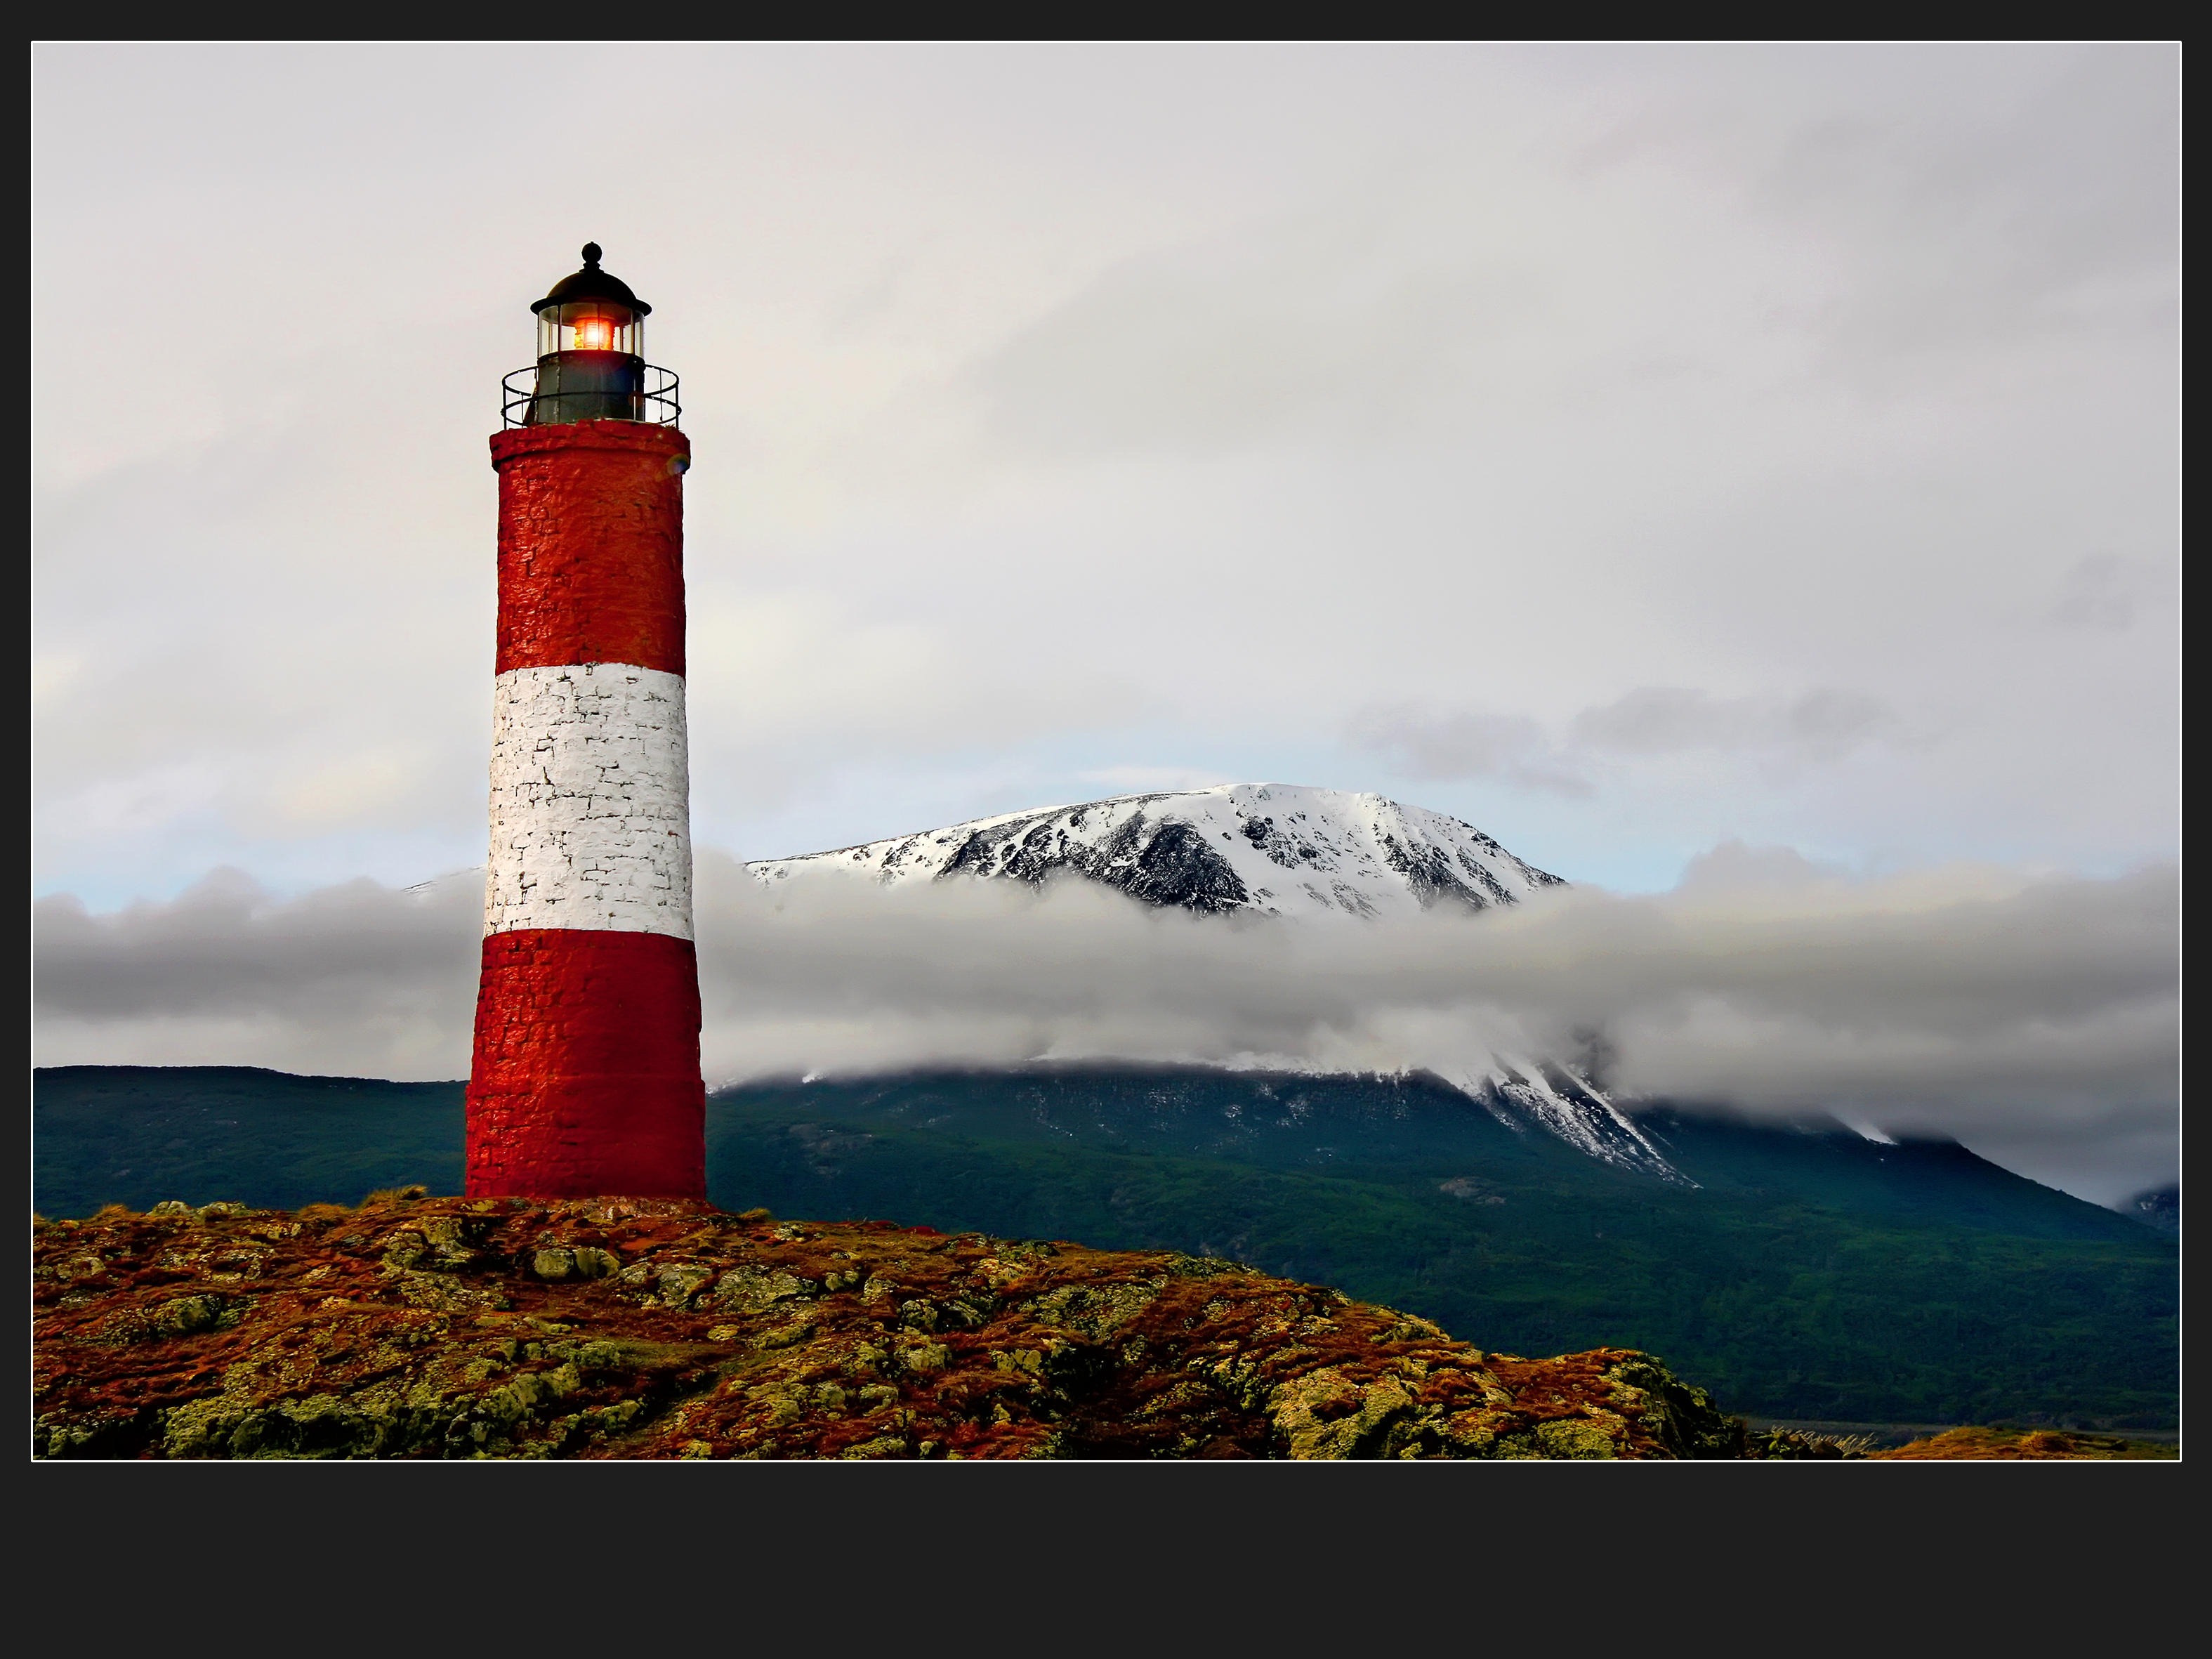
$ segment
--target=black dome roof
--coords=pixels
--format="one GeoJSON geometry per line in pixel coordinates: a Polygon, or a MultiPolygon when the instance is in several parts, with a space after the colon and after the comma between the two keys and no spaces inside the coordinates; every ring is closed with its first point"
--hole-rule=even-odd
{"type": "Polygon", "coordinates": [[[554,306],[589,300],[605,300],[630,307],[640,318],[650,314],[651,306],[638,299],[629,285],[599,268],[602,249],[595,243],[586,243],[581,251],[585,266],[554,285],[545,297],[531,305],[533,314],[554,306]]]}

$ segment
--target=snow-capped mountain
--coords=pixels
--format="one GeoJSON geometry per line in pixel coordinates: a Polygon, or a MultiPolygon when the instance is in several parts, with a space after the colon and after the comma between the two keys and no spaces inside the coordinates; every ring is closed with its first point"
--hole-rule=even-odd
{"type": "MultiPolygon", "coordinates": [[[[1379,797],[1310,787],[1250,783],[1193,791],[1131,794],[1077,805],[1010,813],[819,854],[749,864],[750,872],[766,885],[832,871],[884,886],[967,876],[1038,884],[1058,875],[1102,882],[1146,903],[1217,915],[1302,918],[1346,915],[1382,924],[1442,907],[1473,911],[1515,903],[1562,880],[1513,855],[1491,837],[1459,819],[1379,797]]],[[[1677,1183],[1684,1180],[1626,1113],[1571,1066],[1501,1055],[1486,1070],[1446,1079],[1512,1128],[1541,1128],[1600,1161],[1677,1183]]]]}
{"type": "Polygon", "coordinates": [[[748,866],[764,883],[831,865],[888,884],[965,874],[1038,883],[1063,872],[1100,882],[1146,902],[1214,914],[1241,913],[1297,917],[1335,912],[1381,920],[1446,904],[1475,910],[1511,902],[1560,880],[1512,855],[1493,839],[1460,820],[1374,795],[1279,784],[1235,784],[1189,792],[1130,794],[1084,804],[1011,813],[854,847],[748,866]]]}

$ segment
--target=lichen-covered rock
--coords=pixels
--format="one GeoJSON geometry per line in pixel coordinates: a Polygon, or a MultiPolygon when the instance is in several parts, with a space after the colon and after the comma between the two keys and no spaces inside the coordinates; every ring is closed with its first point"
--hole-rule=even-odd
{"type": "Polygon", "coordinates": [[[1615,1459],[1746,1456],[1744,1428],[1648,1356],[1620,1349],[1534,1360],[1476,1350],[1423,1320],[1223,1261],[857,1224],[797,1224],[690,1202],[465,1200],[408,1193],[289,1213],[176,1204],[35,1227],[36,1455],[49,1457],[1176,1457],[1615,1459]]]}

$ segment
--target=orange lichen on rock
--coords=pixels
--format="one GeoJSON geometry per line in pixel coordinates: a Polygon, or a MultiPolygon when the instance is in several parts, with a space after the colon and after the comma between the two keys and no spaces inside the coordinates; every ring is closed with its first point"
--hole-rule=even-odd
{"type": "Polygon", "coordinates": [[[2066,1430],[2027,1430],[1971,1426],[1957,1428],[1896,1448],[1869,1453],[1873,1459],[1918,1461],[2118,1460],[2156,1460],[2179,1457],[2178,1447],[2066,1430]]]}
{"type": "Polygon", "coordinates": [[[745,1457],[1662,1458],[1745,1455],[1744,1427],[1646,1355],[1614,1348],[1539,1361],[1482,1352],[1425,1321],[1224,1261],[852,1223],[789,1224],[688,1200],[429,1199],[413,1190],[289,1212],[175,1204],[35,1226],[36,1452],[42,1456],[745,1457]]]}

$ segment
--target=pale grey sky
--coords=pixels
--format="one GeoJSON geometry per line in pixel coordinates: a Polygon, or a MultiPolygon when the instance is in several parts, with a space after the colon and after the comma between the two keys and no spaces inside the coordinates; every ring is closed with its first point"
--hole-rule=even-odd
{"type": "Polygon", "coordinates": [[[1969,862],[2031,876],[2113,877],[2178,854],[2177,51],[2174,47],[740,47],[44,46],[33,52],[34,887],[107,911],[236,868],[281,898],[363,878],[400,887],[483,860],[498,379],[533,349],[527,307],[591,240],[653,306],[647,354],[681,374],[697,460],[688,477],[695,833],[702,848],[763,858],[1141,786],[1272,779],[1379,792],[1464,817],[1575,883],[1653,892],[1723,842],[1784,848],[1869,877],[1969,862]]]}
{"type": "Polygon", "coordinates": [[[527,310],[589,236],[655,306],[648,347],[686,381],[699,840],[766,857],[1158,781],[1275,779],[1380,791],[1468,817],[1546,868],[1619,887],[1665,887],[1689,855],[1732,836],[1880,868],[1960,856],[2106,871],[2176,850],[2176,53],[2169,48],[489,47],[58,46],[34,54],[37,885],[105,903],[173,892],[220,863],[293,890],[363,873],[405,883],[482,859],[496,380],[532,350],[527,310]]]}

